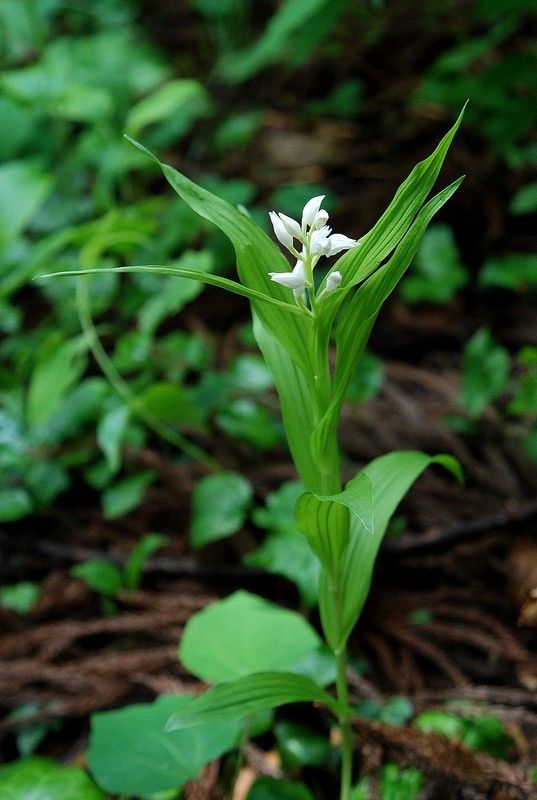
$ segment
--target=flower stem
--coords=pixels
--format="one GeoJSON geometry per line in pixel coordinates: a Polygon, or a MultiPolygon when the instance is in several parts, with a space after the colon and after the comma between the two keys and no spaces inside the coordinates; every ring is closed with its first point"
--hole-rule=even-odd
{"type": "Polygon", "coordinates": [[[352,733],[349,715],[348,696],[348,688],[346,676],[346,669],[347,661],[346,648],[344,647],[335,653],[336,657],[337,677],[336,684],[338,700],[343,708],[339,715],[340,730],[342,739],[341,744],[340,800],[350,800],[351,795],[352,777],[352,756],[353,752],[352,743],[352,733]]]}

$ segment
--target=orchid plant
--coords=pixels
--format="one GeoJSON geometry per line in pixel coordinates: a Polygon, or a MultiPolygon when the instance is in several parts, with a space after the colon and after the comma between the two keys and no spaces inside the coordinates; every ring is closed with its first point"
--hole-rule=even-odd
{"type": "Polygon", "coordinates": [[[122,267],[115,271],[154,271],[205,282],[241,294],[251,301],[255,339],[274,378],[291,455],[305,490],[296,503],[296,524],[322,565],[318,603],[324,638],[334,654],[337,675],[335,696],[309,677],[291,672],[260,671],[210,688],[169,720],[168,730],[243,718],[255,712],[293,702],[316,701],[335,715],[341,730],[341,800],[350,799],[352,782],[352,717],[346,677],[347,641],[359,617],[370,587],[375,558],[392,514],[409,487],[427,466],[437,462],[460,477],[457,462],[447,455],[430,456],[420,452],[393,452],[375,459],[343,486],[337,432],[346,389],[364,349],[379,311],[410,264],[430,220],[459,187],[462,177],[427,200],[461,120],[462,114],[431,155],[414,168],[376,224],[359,241],[331,231],[320,195],[305,204],[300,222],[282,213],[270,212],[274,235],[295,261],[293,268],[273,241],[247,215],[158,160],[139,143],[131,142],[157,162],[170,184],[194,211],[220,228],[230,238],[236,252],[239,281],[197,271],[153,265],[122,267]],[[321,258],[340,257],[318,282],[313,273],[321,258]]]}

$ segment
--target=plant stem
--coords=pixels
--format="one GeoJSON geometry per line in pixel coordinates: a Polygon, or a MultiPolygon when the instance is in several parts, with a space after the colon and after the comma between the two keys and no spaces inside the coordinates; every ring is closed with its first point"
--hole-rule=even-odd
{"type": "Polygon", "coordinates": [[[350,800],[352,780],[352,731],[349,717],[348,696],[348,688],[346,676],[346,669],[347,661],[346,648],[344,647],[335,653],[336,657],[337,677],[336,686],[338,699],[342,707],[342,710],[339,715],[340,730],[342,739],[341,746],[341,769],[340,800],[350,800]]]}

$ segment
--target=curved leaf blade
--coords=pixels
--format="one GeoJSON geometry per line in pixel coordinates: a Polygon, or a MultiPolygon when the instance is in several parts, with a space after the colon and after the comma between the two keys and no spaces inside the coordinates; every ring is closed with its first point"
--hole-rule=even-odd
{"type": "Polygon", "coordinates": [[[326,692],[309,678],[292,673],[280,672],[264,672],[250,675],[211,688],[198,697],[184,710],[173,715],[166,725],[166,731],[172,731],[201,725],[240,719],[260,711],[290,703],[301,702],[320,702],[336,714],[339,708],[337,700],[326,692]]]}

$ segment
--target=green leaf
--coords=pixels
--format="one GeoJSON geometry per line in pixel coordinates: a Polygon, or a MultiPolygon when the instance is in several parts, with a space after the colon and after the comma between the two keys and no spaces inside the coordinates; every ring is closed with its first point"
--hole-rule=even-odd
{"type": "Polygon", "coordinates": [[[46,173],[36,164],[26,161],[13,161],[0,165],[0,252],[4,250],[19,237],[52,189],[53,181],[52,176],[46,173]]]}
{"type": "Polygon", "coordinates": [[[283,529],[267,535],[258,549],[248,554],[243,558],[246,564],[262,568],[270,572],[284,577],[296,584],[299,591],[302,603],[307,607],[312,607],[317,603],[321,565],[319,560],[310,547],[305,537],[294,530],[294,524],[292,529],[283,529]]]}
{"type": "Polygon", "coordinates": [[[133,398],[133,404],[151,419],[180,428],[187,427],[200,428],[202,424],[202,415],[189,396],[187,390],[180,386],[169,382],[161,381],[150,385],[146,390],[133,398]]]}
{"type": "Polygon", "coordinates": [[[479,282],[482,287],[497,287],[519,291],[523,291],[537,286],[537,255],[530,253],[511,253],[505,256],[493,258],[486,262],[479,275],[479,282]]]}
{"type": "Polygon", "coordinates": [[[214,603],[191,617],[185,627],[179,650],[181,660],[187,669],[203,680],[213,683],[231,680],[257,672],[290,670],[302,658],[319,646],[319,636],[307,621],[297,613],[277,606],[257,596],[244,591],[238,591],[224,600],[214,603]]]}
{"type": "Polygon", "coordinates": [[[530,214],[537,211],[537,182],[534,182],[522,187],[513,197],[510,204],[510,210],[512,214],[519,215],[530,214]]]}
{"type": "Polygon", "coordinates": [[[63,343],[49,351],[45,350],[34,369],[29,384],[27,400],[27,419],[31,427],[46,424],[60,407],[65,394],[81,375],[85,366],[85,359],[83,355],[86,346],[81,339],[77,338],[63,343]]]}
{"type": "Polygon", "coordinates": [[[23,487],[2,487],[0,490],[0,522],[9,522],[18,520],[28,515],[33,509],[33,502],[28,492],[23,487]]]}
{"type": "Polygon", "coordinates": [[[39,597],[41,590],[38,584],[27,581],[22,581],[15,584],[4,585],[0,586],[0,607],[15,611],[20,614],[24,614],[30,611],[37,601],[39,597]]]}
{"type": "Polygon", "coordinates": [[[497,759],[506,759],[513,742],[506,732],[501,721],[494,717],[486,714],[479,716],[466,716],[439,709],[423,711],[412,723],[420,730],[424,732],[434,732],[446,737],[460,741],[469,748],[485,752],[497,759]]]}
{"type": "Polygon", "coordinates": [[[260,777],[254,783],[248,793],[246,800],[314,800],[313,796],[310,791],[303,783],[293,782],[288,780],[269,777],[260,777]]]}
{"type": "Polygon", "coordinates": [[[247,479],[237,473],[228,472],[210,475],[203,478],[195,486],[192,499],[192,518],[190,530],[190,540],[193,547],[198,548],[216,540],[227,537],[241,528],[244,522],[253,494],[252,486],[247,479]]]}
{"type": "Polygon", "coordinates": [[[382,800],[418,800],[421,790],[423,782],[423,776],[419,769],[411,768],[400,770],[398,766],[392,763],[388,763],[382,769],[380,776],[380,788],[382,800]]]}
{"type": "Polygon", "coordinates": [[[333,583],[325,571],[321,576],[320,597],[320,610],[323,627],[328,642],[335,651],[345,643],[360,614],[369,591],[375,560],[390,519],[402,499],[412,484],[429,465],[436,463],[451,471],[460,479],[460,468],[455,459],[445,455],[433,456],[415,451],[389,453],[369,463],[360,474],[365,474],[370,481],[372,489],[373,533],[367,530],[357,516],[351,515],[349,543],[343,557],[338,584],[339,601],[341,605],[341,627],[337,627],[335,621],[338,617],[334,608],[333,583]]]}
{"type": "Polygon", "coordinates": [[[294,769],[305,766],[315,766],[320,767],[325,766],[330,755],[331,748],[325,736],[303,725],[288,721],[283,721],[275,724],[274,731],[284,769],[294,769]]]}
{"type": "Polygon", "coordinates": [[[122,576],[122,582],[126,589],[134,590],[139,587],[143,569],[146,561],[159,549],[165,546],[169,541],[169,537],[161,534],[154,533],[143,536],[133,549],[128,558],[122,576]]]}
{"type": "Polygon", "coordinates": [[[127,405],[119,405],[108,412],[100,419],[97,428],[97,441],[104,454],[111,473],[117,472],[121,465],[121,452],[120,450],[124,435],[130,415],[130,411],[127,405]]]}
{"type": "Polygon", "coordinates": [[[463,357],[463,378],[460,399],[467,413],[472,417],[479,417],[490,402],[496,398],[506,389],[509,376],[510,359],[507,350],[498,344],[486,328],[481,328],[470,338],[465,347],[463,357]]]}
{"type": "Polygon", "coordinates": [[[349,540],[350,524],[350,514],[355,515],[367,531],[372,532],[373,524],[371,500],[371,485],[366,475],[360,474],[349,482],[343,492],[330,496],[323,496],[305,492],[298,500],[296,506],[296,516],[297,528],[307,539],[311,547],[327,571],[334,577],[338,574],[340,564],[349,540]]]}
{"type": "Polygon", "coordinates": [[[270,412],[263,406],[249,398],[236,398],[223,405],[215,417],[216,424],[228,435],[248,442],[260,451],[269,449],[277,445],[281,438],[281,427],[270,412]]]}
{"type": "Polygon", "coordinates": [[[336,713],[338,709],[338,702],[310,679],[296,674],[277,671],[251,674],[233,681],[212,687],[196,698],[186,710],[173,715],[165,728],[171,731],[201,725],[240,719],[264,709],[277,707],[288,703],[305,702],[320,702],[336,713]]]}
{"type": "Polygon", "coordinates": [[[295,481],[288,481],[281,484],[279,488],[267,496],[265,507],[256,507],[252,513],[252,519],[257,526],[266,529],[279,532],[296,531],[295,510],[295,505],[304,488],[301,484],[295,481]]]}
{"type": "Polygon", "coordinates": [[[115,596],[122,586],[122,578],[120,570],[108,561],[100,559],[93,559],[84,562],[75,566],[71,569],[71,575],[84,581],[89,588],[105,596],[115,596]]]}
{"type": "Polygon", "coordinates": [[[141,504],[146,489],[153,481],[155,476],[154,472],[150,470],[146,470],[122,479],[105,490],[102,495],[102,501],[103,513],[107,519],[115,519],[137,508],[141,504]]]}
{"type": "MultiPolygon", "coordinates": [[[[91,732],[88,756],[88,765],[97,782],[108,792],[145,798],[151,798],[158,793],[177,791],[188,781],[197,778],[200,771],[205,765],[237,745],[242,726],[229,721],[222,724],[214,723],[196,728],[169,733],[164,730],[169,717],[178,710],[188,710],[193,702],[190,697],[174,695],[164,695],[152,703],[128,706],[117,711],[93,714],[91,720],[91,732]]],[[[77,795],[71,795],[70,800],[78,799],[77,795]]]]}
{"type": "Polygon", "coordinates": [[[411,275],[404,280],[401,285],[401,296],[408,302],[413,303],[427,301],[439,303],[449,302],[455,295],[459,289],[463,288],[468,282],[468,275],[461,262],[459,252],[452,232],[449,226],[441,224],[431,226],[425,233],[414,260],[415,265],[411,275]]]}
{"type": "Polygon", "coordinates": [[[82,770],[76,767],[67,767],[61,766],[48,759],[40,757],[30,757],[0,767],[0,800],[75,800],[105,800],[105,795],[82,770]]]}
{"type": "Polygon", "coordinates": [[[152,93],[145,97],[132,107],[126,119],[125,124],[126,131],[133,137],[137,137],[145,127],[173,117],[181,117],[181,126],[180,133],[185,133],[196,119],[206,115],[210,110],[210,96],[200,82],[192,79],[178,79],[169,81],[152,93]]]}

